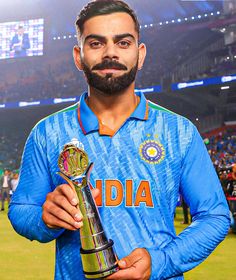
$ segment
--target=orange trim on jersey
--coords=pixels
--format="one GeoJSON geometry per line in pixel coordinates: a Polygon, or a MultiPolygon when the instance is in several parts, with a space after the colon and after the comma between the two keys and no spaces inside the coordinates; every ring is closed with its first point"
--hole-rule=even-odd
{"type": "Polygon", "coordinates": [[[78,106],[78,120],[81,128],[84,134],[86,135],[86,132],[82,124],[80,110],[80,106],[78,106]]]}
{"type": "Polygon", "coordinates": [[[109,127],[105,125],[100,122],[99,123],[99,134],[102,135],[106,135],[111,137],[115,135],[115,131],[110,128],[109,127]]]}
{"type": "Polygon", "coordinates": [[[149,111],[148,101],[146,101],[146,109],[145,113],[144,120],[147,120],[148,119],[149,111]]]}

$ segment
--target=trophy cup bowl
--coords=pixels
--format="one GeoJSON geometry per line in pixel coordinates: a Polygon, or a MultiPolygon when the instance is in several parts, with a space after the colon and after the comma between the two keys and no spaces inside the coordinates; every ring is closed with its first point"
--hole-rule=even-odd
{"type": "Polygon", "coordinates": [[[93,163],[89,163],[88,157],[85,151],[78,147],[73,143],[69,143],[64,146],[63,150],[60,154],[58,161],[58,163],[60,170],[58,173],[69,185],[75,189],[79,202],[77,206],[80,210],[83,216],[83,225],[80,229],[80,233],[81,247],[80,252],[84,274],[87,279],[97,279],[105,277],[119,270],[118,265],[118,260],[113,247],[113,241],[107,238],[103,228],[100,216],[90,189],[89,179],[91,171],[93,167],[93,163]]]}

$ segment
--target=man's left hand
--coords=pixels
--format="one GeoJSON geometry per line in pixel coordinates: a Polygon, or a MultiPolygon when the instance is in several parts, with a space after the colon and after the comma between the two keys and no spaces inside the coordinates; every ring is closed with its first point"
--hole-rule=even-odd
{"type": "Polygon", "coordinates": [[[151,258],[147,250],[142,248],[138,248],[131,252],[132,253],[126,257],[120,260],[119,261],[118,263],[120,270],[106,278],[104,279],[111,280],[117,280],[115,279],[124,280],[129,280],[133,279],[140,280],[146,280],[150,278],[151,272],[151,258]]]}

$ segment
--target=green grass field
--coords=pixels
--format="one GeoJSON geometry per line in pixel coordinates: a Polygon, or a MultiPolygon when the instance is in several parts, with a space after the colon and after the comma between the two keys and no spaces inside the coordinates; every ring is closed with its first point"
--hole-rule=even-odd
{"type": "MultiPolygon", "coordinates": [[[[54,273],[54,242],[46,244],[41,244],[37,242],[31,242],[15,233],[8,220],[6,211],[0,213],[0,280],[11,280],[15,279],[20,280],[52,280],[54,273]]],[[[231,280],[236,279],[236,235],[231,233],[230,232],[224,242],[222,242],[209,258],[199,266],[193,270],[185,274],[185,279],[190,280],[207,280],[211,279],[218,280],[231,280]]],[[[182,215],[178,212],[175,224],[177,232],[181,232],[185,227],[181,223],[182,215]]]]}

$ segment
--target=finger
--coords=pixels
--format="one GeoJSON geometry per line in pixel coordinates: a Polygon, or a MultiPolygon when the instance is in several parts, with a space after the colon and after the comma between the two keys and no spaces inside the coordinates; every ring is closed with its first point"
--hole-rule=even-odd
{"type": "Polygon", "coordinates": [[[78,222],[82,221],[83,217],[83,216],[79,208],[71,205],[65,196],[61,195],[55,195],[54,198],[53,203],[54,203],[58,206],[63,209],[69,214],[70,214],[72,218],[76,220],[78,222]]]}
{"type": "Polygon", "coordinates": [[[64,195],[72,205],[76,206],[78,203],[78,198],[75,190],[73,186],[74,185],[64,184],[63,184],[59,186],[58,185],[57,189],[60,193],[64,195]]]}
{"type": "Polygon", "coordinates": [[[143,254],[142,250],[138,249],[135,249],[135,250],[131,252],[131,254],[120,260],[119,261],[118,263],[119,267],[123,269],[126,268],[132,267],[132,266],[143,258],[143,254]]]}
{"type": "Polygon", "coordinates": [[[75,231],[78,230],[78,227],[75,227],[70,224],[66,223],[66,222],[59,219],[53,215],[49,213],[47,214],[47,219],[43,219],[47,226],[51,228],[63,228],[69,230],[75,231]]]}
{"type": "Polygon", "coordinates": [[[52,202],[50,200],[43,205],[43,218],[45,222],[46,223],[53,226],[58,226],[55,224],[51,224],[49,220],[48,222],[48,216],[51,215],[52,215],[58,219],[69,224],[73,227],[79,229],[83,224],[81,220],[79,221],[76,220],[68,213],[62,208],[61,208],[52,202]]]}
{"type": "Polygon", "coordinates": [[[91,190],[94,200],[95,199],[99,196],[100,192],[100,190],[96,188],[95,188],[91,190]]]}
{"type": "Polygon", "coordinates": [[[110,280],[127,280],[138,279],[136,273],[137,268],[132,267],[131,268],[120,270],[117,272],[105,278],[105,279],[110,280]]]}

